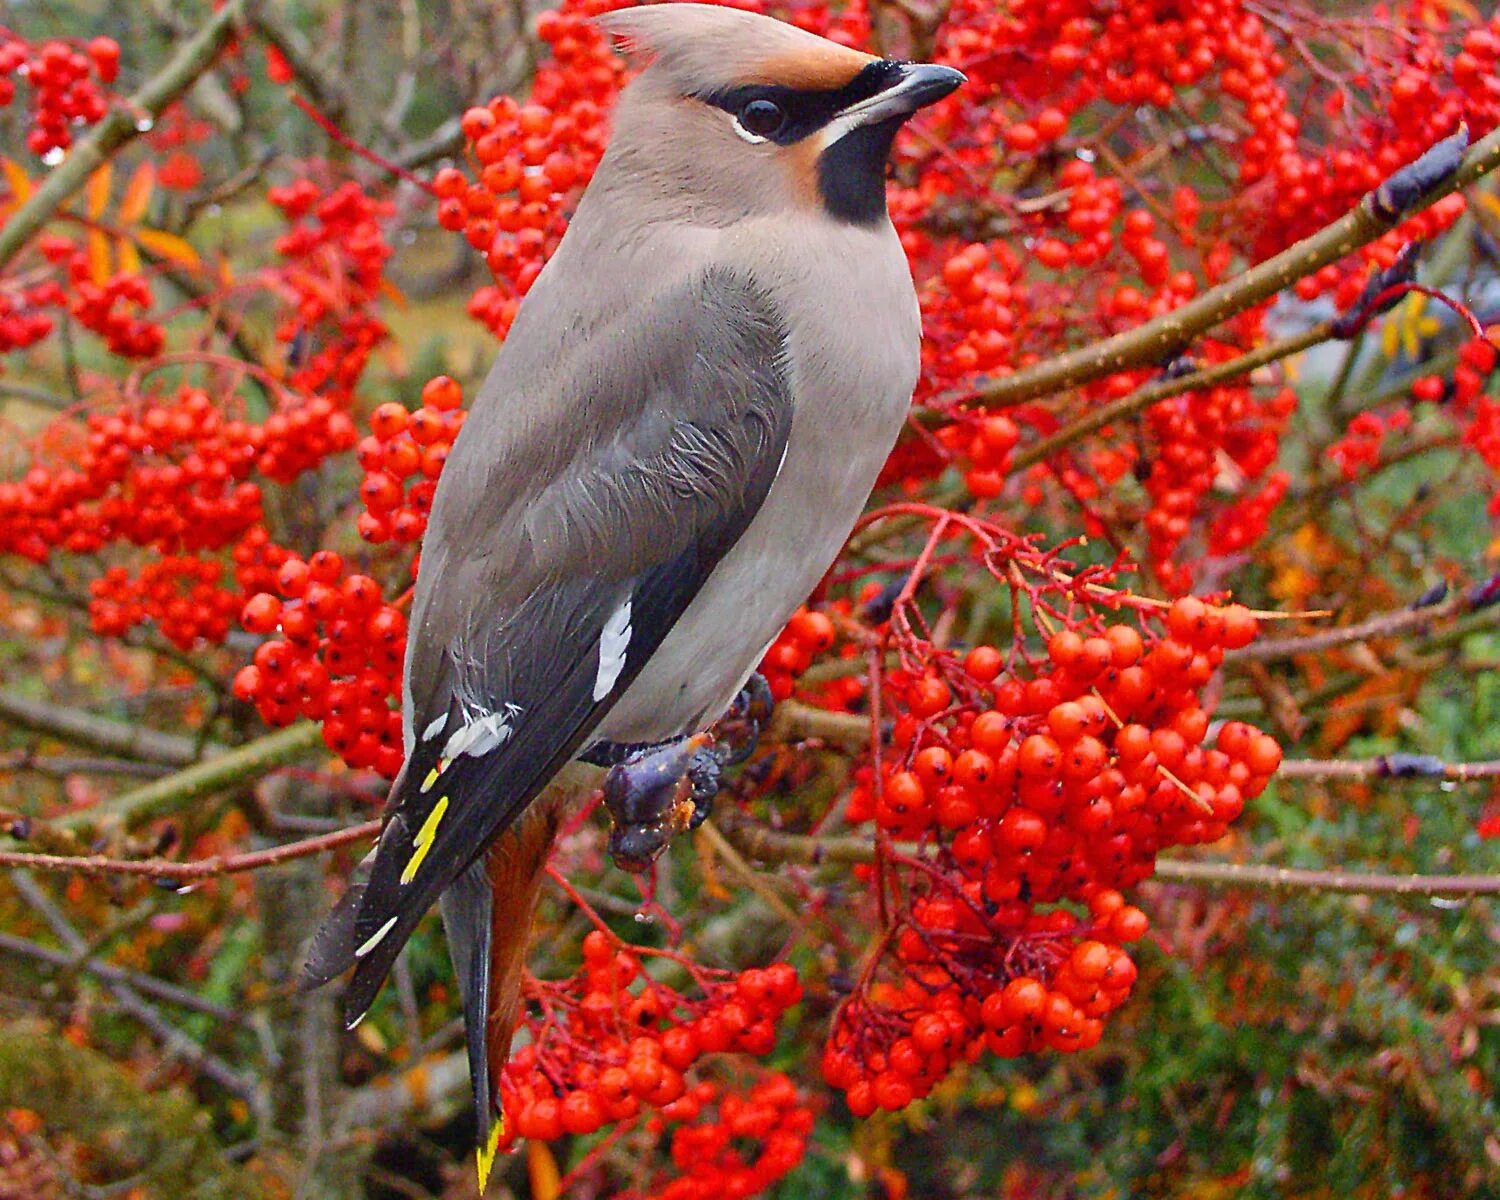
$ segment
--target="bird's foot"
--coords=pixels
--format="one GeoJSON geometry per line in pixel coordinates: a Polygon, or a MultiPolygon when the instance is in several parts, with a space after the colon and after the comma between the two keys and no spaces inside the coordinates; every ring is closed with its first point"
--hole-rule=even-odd
{"type": "Polygon", "coordinates": [[[655,746],[642,747],[609,769],[603,783],[603,799],[615,824],[607,847],[612,858],[623,870],[640,871],[649,866],[675,835],[698,826],[709,814],[713,797],[719,789],[723,764],[711,734],[703,733],[655,746]]]}
{"type": "Polygon", "coordinates": [[[775,700],[765,676],[757,672],[751,676],[726,713],[712,728],[711,732],[721,748],[720,762],[724,766],[735,765],[750,757],[756,748],[761,734],[771,721],[775,700]]]}
{"type": "Polygon", "coordinates": [[[603,784],[603,797],[615,825],[607,845],[612,858],[623,870],[643,871],[678,833],[695,828],[709,816],[715,796],[721,788],[724,769],[748,759],[770,717],[774,701],[764,677],[754,674],[722,719],[709,731],[660,744],[622,748],[601,746],[589,751],[588,759],[610,767],[603,784]]]}

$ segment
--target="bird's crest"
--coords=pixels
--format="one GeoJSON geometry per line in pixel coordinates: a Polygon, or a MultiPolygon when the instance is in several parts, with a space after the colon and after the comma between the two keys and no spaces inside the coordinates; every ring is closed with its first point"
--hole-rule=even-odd
{"type": "Polygon", "coordinates": [[[600,26],[620,40],[623,50],[649,58],[655,70],[671,77],[683,95],[692,95],[733,84],[773,84],[802,89],[836,89],[845,85],[876,58],[768,17],[728,7],[690,3],[642,5],[598,16],[600,26]]]}

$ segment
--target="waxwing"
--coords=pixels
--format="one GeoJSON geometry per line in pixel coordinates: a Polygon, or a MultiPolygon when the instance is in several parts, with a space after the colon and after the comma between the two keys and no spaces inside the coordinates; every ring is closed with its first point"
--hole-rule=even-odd
{"type": "Polygon", "coordinates": [[[616,859],[637,866],[704,814],[726,754],[704,732],[733,704],[778,631],[827,570],[853,526],[906,417],[919,366],[919,311],[907,262],[885,208],[885,166],[896,131],[916,110],[951,93],[964,79],[952,68],[879,59],[757,14],[699,4],[667,4],[611,12],[600,21],[647,65],[619,98],[611,141],[559,247],[529,292],[449,457],[433,502],[411,614],[403,693],[406,764],[391,789],[383,832],[371,857],[313,943],[304,979],[315,986],[354,966],[343,1004],[350,1027],[362,1018],[415,925],[438,898],[464,1002],[483,1187],[499,1136],[498,1081],[510,1048],[532,915],[548,851],[587,762],[607,766],[616,859]]]}

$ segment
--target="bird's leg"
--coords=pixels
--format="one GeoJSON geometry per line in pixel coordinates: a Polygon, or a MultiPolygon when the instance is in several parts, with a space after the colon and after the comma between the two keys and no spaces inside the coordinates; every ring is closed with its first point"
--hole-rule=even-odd
{"type": "Polygon", "coordinates": [[[698,827],[709,815],[725,769],[750,757],[770,716],[774,702],[765,679],[757,673],[746,685],[723,718],[709,731],[654,745],[620,746],[602,745],[591,748],[584,757],[595,764],[609,766],[603,785],[603,797],[615,825],[607,846],[614,861],[625,870],[642,870],[657,857],[675,834],[698,827]]]}

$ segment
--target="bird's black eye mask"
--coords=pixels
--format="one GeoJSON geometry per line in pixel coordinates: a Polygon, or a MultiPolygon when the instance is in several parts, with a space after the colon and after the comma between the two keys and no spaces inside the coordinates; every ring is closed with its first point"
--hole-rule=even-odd
{"type": "Polygon", "coordinates": [[[851,106],[877,95],[897,83],[901,76],[901,64],[888,60],[878,60],[868,64],[848,83],[837,89],[796,89],[779,85],[744,85],[698,94],[695,98],[729,113],[748,137],[788,147],[819,130],[851,106]]]}

